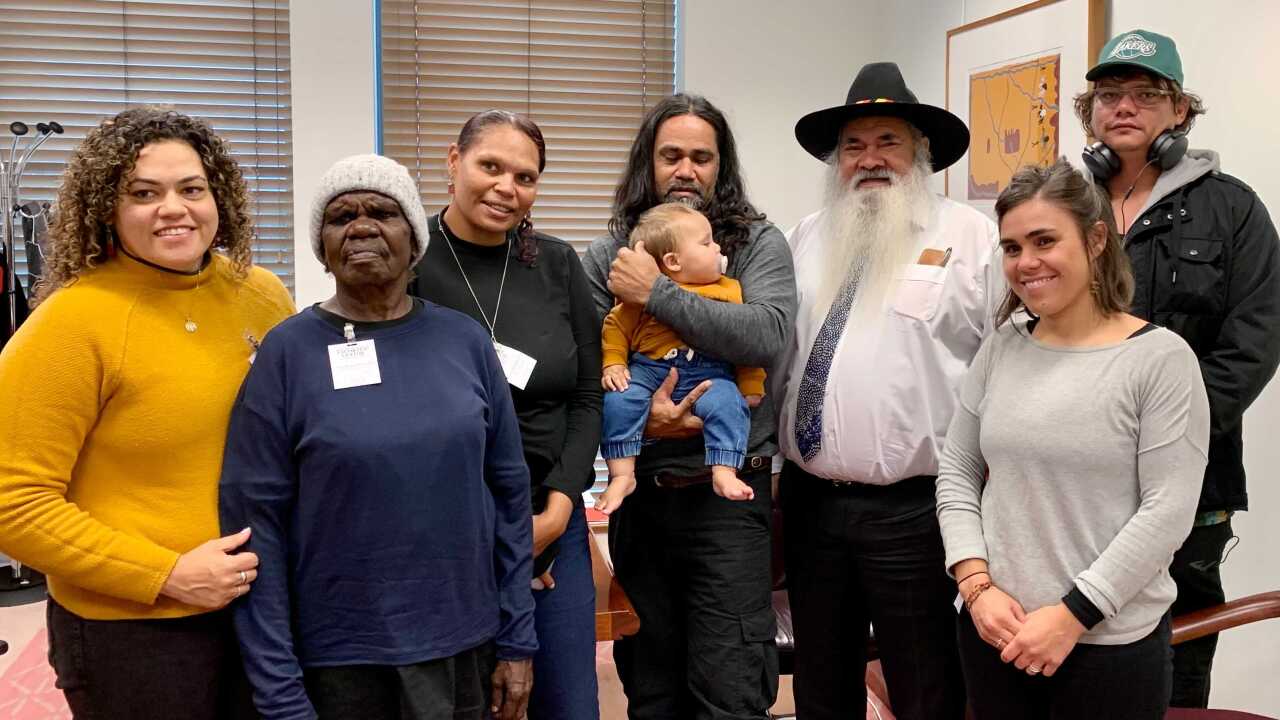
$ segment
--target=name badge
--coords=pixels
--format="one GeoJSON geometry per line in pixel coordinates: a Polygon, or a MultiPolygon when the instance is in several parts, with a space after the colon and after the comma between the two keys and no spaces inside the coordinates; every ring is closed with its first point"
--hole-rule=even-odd
{"type": "Polygon", "coordinates": [[[509,383],[519,389],[524,390],[534,370],[537,361],[532,357],[520,351],[495,341],[494,346],[498,357],[509,383]]]}
{"type": "Polygon", "coordinates": [[[328,349],[333,382],[335,390],[380,384],[381,380],[374,339],[330,345],[328,349]]]}

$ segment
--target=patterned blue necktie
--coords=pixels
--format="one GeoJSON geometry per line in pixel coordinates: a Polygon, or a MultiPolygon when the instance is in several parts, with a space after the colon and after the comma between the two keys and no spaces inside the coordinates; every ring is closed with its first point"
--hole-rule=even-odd
{"type": "Polygon", "coordinates": [[[821,449],[822,423],[825,389],[835,351],[844,330],[863,269],[859,263],[851,272],[831,306],[816,336],[806,364],[798,393],[795,426],[795,437],[798,448],[805,462],[812,460],[821,449]]]}

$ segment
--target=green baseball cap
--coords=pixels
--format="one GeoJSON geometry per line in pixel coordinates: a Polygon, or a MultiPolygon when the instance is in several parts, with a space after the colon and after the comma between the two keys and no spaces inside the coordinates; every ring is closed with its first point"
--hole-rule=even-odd
{"type": "Polygon", "coordinates": [[[1134,68],[1146,71],[1175,82],[1181,87],[1184,79],[1181,61],[1174,41],[1169,37],[1142,29],[1136,29],[1116,36],[1109,41],[1100,52],[1097,63],[1086,74],[1086,79],[1093,81],[1115,69],[1124,68],[1134,68]]]}

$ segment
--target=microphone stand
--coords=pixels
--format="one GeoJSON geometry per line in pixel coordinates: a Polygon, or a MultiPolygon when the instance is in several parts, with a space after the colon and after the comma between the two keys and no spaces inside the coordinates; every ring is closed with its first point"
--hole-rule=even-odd
{"type": "Polygon", "coordinates": [[[29,160],[35,151],[48,140],[51,135],[64,133],[63,127],[57,122],[37,123],[37,135],[26,147],[20,158],[18,154],[20,138],[29,132],[29,126],[17,120],[8,126],[13,137],[7,165],[0,155],[0,206],[3,210],[3,245],[7,265],[5,281],[5,292],[9,306],[8,338],[17,332],[17,280],[15,246],[14,217],[20,206],[22,176],[29,160]]]}

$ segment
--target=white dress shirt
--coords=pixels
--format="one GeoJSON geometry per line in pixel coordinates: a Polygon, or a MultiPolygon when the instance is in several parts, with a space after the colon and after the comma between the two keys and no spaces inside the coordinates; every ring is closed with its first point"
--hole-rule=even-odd
{"type": "Polygon", "coordinates": [[[1005,289],[999,255],[997,228],[991,220],[969,206],[938,197],[926,229],[916,234],[913,260],[927,247],[951,252],[945,267],[913,264],[900,266],[877,322],[855,307],[836,348],[825,390],[820,451],[806,462],[796,446],[795,425],[797,394],[811,348],[826,313],[814,313],[815,292],[829,256],[822,211],[809,215],[787,234],[794,258],[799,298],[796,333],[771,387],[784,394],[778,433],[783,455],[812,474],[829,479],[884,485],[918,475],[935,475],[962,378],[985,336],[992,331],[995,311],[1004,298],[1005,289]]]}

